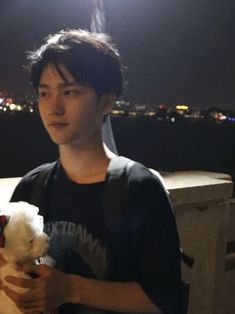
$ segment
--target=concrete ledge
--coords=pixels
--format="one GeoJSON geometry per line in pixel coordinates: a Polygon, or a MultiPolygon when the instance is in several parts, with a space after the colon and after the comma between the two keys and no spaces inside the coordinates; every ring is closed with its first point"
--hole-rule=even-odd
{"type": "MultiPolygon", "coordinates": [[[[213,199],[225,199],[231,197],[232,193],[232,188],[233,184],[231,178],[228,174],[223,174],[210,172],[198,171],[180,171],[178,172],[174,172],[162,173],[163,180],[164,184],[170,193],[174,205],[187,204],[192,204],[197,203],[200,199],[200,202],[206,201],[210,201],[213,199]]],[[[20,176],[15,178],[6,178],[0,179],[0,188],[1,194],[0,201],[0,205],[8,202],[16,185],[21,180],[20,176]]]]}
{"type": "Polygon", "coordinates": [[[4,206],[4,205],[8,203],[15,188],[18,183],[21,179],[20,177],[15,177],[17,178],[4,178],[0,179],[0,208],[4,206]]]}
{"type": "Polygon", "coordinates": [[[231,197],[233,189],[233,184],[229,175],[225,174],[221,174],[209,172],[197,171],[183,171],[179,172],[165,173],[164,172],[163,177],[166,187],[170,193],[170,196],[174,205],[189,204],[194,204],[200,202],[206,202],[214,200],[223,200],[228,199],[231,197]]]}

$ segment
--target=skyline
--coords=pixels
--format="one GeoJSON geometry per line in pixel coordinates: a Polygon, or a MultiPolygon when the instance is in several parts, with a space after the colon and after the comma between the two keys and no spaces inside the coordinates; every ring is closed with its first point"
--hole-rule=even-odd
{"type": "MultiPolygon", "coordinates": [[[[231,0],[211,0],[207,1],[197,0],[168,0],[105,0],[106,16],[108,21],[107,29],[120,51],[124,65],[128,67],[125,76],[128,85],[124,93],[123,97],[133,102],[142,102],[147,104],[160,103],[172,104],[177,103],[186,103],[191,105],[216,106],[226,109],[234,109],[235,78],[234,53],[235,44],[233,40],[235,33],[235,26],[233,22],[235,11],[235,3],[231,0]]],[[[0,90],[7,90],[8,92],[25,93],[31,90],[28,81],[28,74],[22,70],[22,66],[25,62],[26,51],[31,50],[38,47],[45,36],[65,28],[89,28],[91,14],[92,0],[67,0],[65,10],[65,1],[57,0],[34,2],[30,0],[2,0],[0,16],[0,90]]]]}

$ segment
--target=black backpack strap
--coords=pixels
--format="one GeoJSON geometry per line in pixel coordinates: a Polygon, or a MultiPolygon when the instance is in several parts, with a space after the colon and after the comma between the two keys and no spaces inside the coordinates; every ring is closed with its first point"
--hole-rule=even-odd
{"type": "Polygon", "coordinates": [[[45,218],[46,213],[45,212],[46,205],[46,201],[49,189],[50,188],[48,183],[52,175],[55,171],[57,167],[57,161],[56,161],[49,164],[45,165],[45,167],[39,172],[33,185],[31,194],[29,202],[32,204],[34,204],[39,207],[39,213],[45,218]]]}
{"type": "Polygon", "coordinates": [[[15,202],[24,201],[39,207],[39,213],[45,217],[45,207],[47,196],[48,191],[50,187],[49,181],[57,167],[58,161],[56,161],[51,163],[43,164],[27,173],[21,180],[16,187],[11,197],[10,202],[15,202]]]}
{"type": "Polygon", "coordinates": [[[127,183],[128,175],[135,162],[124,157],[115,157],[110,162],[107,172],[103,197],[104,215],[106,227],[108,232],[107,241],[107,246],[109,254],[109,263],[108,278],[111,280],[127,280],[126,273],[130,277],[129,280],[132,280],[132,262],[129,257],[131,253],[130,232],[131,234],[130,221],[130,214],[128,210],[128,194],[127,183]],[[111,266],[115,264],[115,268],[111,266]],[[124,268],[126,274],[123,273],[124,268]]]}
{"type": "Polygon", "coordinates": [[[45,167],[39,172],[36,180],[33,187],[30,201],[31,201],[32,204],[40,204],[40,200],[42,196],[42,193],[46,186],[50,177],[51,177],[51,173],[53,172],[56,167],[57,162],[52,162],[52,163],[45,165],[45,167]]]}
{"type": "Polygon", "coordinates": [[[105,183],[104,198],[105,218],[108,226],[112,231],[116,231],[120,230],[120,226],[119,222],[125,217],[125,212],[123,212],[127,210],[127,182],[128,174],[135,162],[125,157],[116,157],[111,160],[108,168],[105,183]]]}

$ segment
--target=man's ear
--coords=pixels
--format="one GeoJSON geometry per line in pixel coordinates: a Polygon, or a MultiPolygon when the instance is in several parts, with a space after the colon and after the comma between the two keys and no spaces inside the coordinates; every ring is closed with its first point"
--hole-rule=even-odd
{"type": "Polygon", "coordinates": [[[106,115],[110,113],[111,112],[116,101],[116,97],[115,93],[111,92],[108,94],[102,95],[102,101],[103,111],[103,115],[106,115]]]}

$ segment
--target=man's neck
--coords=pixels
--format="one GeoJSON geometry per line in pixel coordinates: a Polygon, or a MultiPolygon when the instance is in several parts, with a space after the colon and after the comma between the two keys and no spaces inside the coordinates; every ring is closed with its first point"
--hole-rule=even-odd
{"type": "Polygon", "coordinates": [[[84,183],[84,184],[100,182],[105,180],[108,165],[111,159],[115,156],[106,146],[102,144],[93,145],[84,147],[79,147],[76,145],[61,145],[59,148],[60,155],[60,159],[62,166],[67,174],[68,178],[76,183],[84,183]]]}

